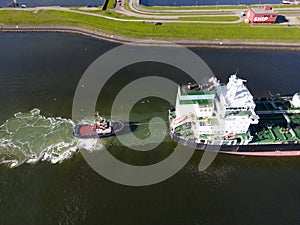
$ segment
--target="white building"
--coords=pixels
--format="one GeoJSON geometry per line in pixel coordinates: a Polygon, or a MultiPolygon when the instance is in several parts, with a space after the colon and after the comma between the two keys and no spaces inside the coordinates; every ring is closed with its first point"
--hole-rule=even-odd
{"type": "Polygon", "coordinates": [[[181,125],[184,121],[178,119],[180,118],[184,118],[190,121],[192,120],[195,125],[195,129],[194,131],[196,135],[217,135],[222,136],[243,134],[247,133],[251,124],[257,124],[259,119],[254,110],[256,105],[250,92],[244,84],[247,81],[237,78],[237,75],[231,75],[227,84],[221,84],[215,78],[211,78],[208,84],[204,85],[193,84],[183,85],[179,85],[176,103],[176,117],[177,119],[173,125],[173,129],[180,124],[175,124],[179,120],[181,125]]]}

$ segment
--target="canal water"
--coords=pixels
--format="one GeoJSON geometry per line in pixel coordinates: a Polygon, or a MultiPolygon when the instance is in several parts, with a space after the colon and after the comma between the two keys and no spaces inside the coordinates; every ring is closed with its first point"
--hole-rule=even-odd
{"type": "MultiPolygon", "coordinates": [[[[162,183],[145,187],[130,187],[116,184],[103,178],[90,168],[79,152],[58,164],[52,164],[46,161],[29,164],[21,164],[14,168],[10,168],[11,163],[0,165],[0,224],[123,224],[194,224],[300,224],[300,194],[300,158],[282,158],[244,157],[219,154],[211,166],[205,172],[198,172],[197,167],[203,153],[199,150],[184,168],[174,176],[162,183]]],[[[50,152],[62,144],[67,148],[73,148],[72,129],[72,102],[76,87],[84,71],[97,57],[116,46],[115,44],[70,34],[48,33],[0,33],[0,112],[0,159],[23,161],[32,154],[38,154],[45,149],[50,152]],[[14,131],[8,134],[7,130],[14,131]]],[[[201,49],[191,49],[205,61],[220,80],[225,82],[230,74],[238,70],[241,77],[248,80],[247,85],[255,97],[267,97],[271,94],[289,95],[299,91],[300,51],[281,51],[201,49]]],[[[119,90],[129,82],[141,76],[171,74],[179,82],[187,82],[186,78],[182,71],[163,64],[147,62],[126,67],[115,74],[105,88],[107,95],[98,101],[97,107],[104,115],[109,116],[111,103],[119,90]]],[[[167,139],[154,152],[137,154],[119,144],[115,145],[114,138],[109,138],[103,144],[114,143],[109,151],[116,157],[126,162],[139,165],[160,161],[174,149],[174,144],[167,139]]],[[[170,106],[165,101],[154,98],[147,98],[136,104],[131,117],[133,121],[143,123],[154,115],[166,116],[166,111],[170,106]]],[[[137,137],[145,132],[146,127],[138,127],[136,131],[137,137]]]]}
{"type": "MultiPolygon", "coordinates": [[[[28,6],[85,6],[88,4],[100,6],[103,5],[104,0],[18,0],[16,1],[20,4],[25,4],[28,6]]],[[[12,2],[12,0],[1,0],[0,5],[1,6],[6,6],[12,2]]]]}

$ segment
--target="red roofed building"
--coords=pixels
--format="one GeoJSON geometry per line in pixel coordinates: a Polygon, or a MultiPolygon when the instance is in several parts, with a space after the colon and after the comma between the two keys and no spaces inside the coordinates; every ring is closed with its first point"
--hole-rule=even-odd
{"type": "Polygon", "coordinates": [[[248,22],[252,24],[257,23],[275,23],[277,17],[277,13],[269,6],[265,6],[262,10],[262,8],[249,8],[246,14],[247,22],[248,22]]]}

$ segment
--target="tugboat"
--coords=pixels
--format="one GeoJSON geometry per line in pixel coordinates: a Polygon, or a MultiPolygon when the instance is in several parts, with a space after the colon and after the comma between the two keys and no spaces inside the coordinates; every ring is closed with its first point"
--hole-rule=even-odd
{"type": "Polygon", "coordinates": [[[102,138],[112,136],[119,132],[124,128],[124,124],[120,121],[110,121],[105,119],[104,117],[100,116],[99,112],[95,112],[95,122],[90,124],[79,124],[74,127],[74,131],[73,133],[75,137],[84,139],[97,138],[102,138]]]}

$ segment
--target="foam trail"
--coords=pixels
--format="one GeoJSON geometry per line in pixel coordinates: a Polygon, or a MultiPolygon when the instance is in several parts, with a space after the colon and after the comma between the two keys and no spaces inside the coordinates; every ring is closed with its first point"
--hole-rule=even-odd
{"type": "Polygon", "coordinates": [[[35,163],[41,160],[45,160],[54,163],[60,162],[67,158],[71,157],[73,153],[77,151],[77,139],[73,135],[74,122],[71,120],[58,117],[47,117],[40,115],[40,109],[34,109],[27,113],[23,113],[19,112],[17,113],[0,126],[0,164],[6,163],[10,165],[10,167],[15,167],[25,163],[35,163]]]}
{"type": "Polygon", "coordinates": [[[102,143],[100,139],[79,139],[78,142],[78,148],[81,150],[85,150],[91,152],[102,150],[103,150],[104,145],[102,143]]]}

